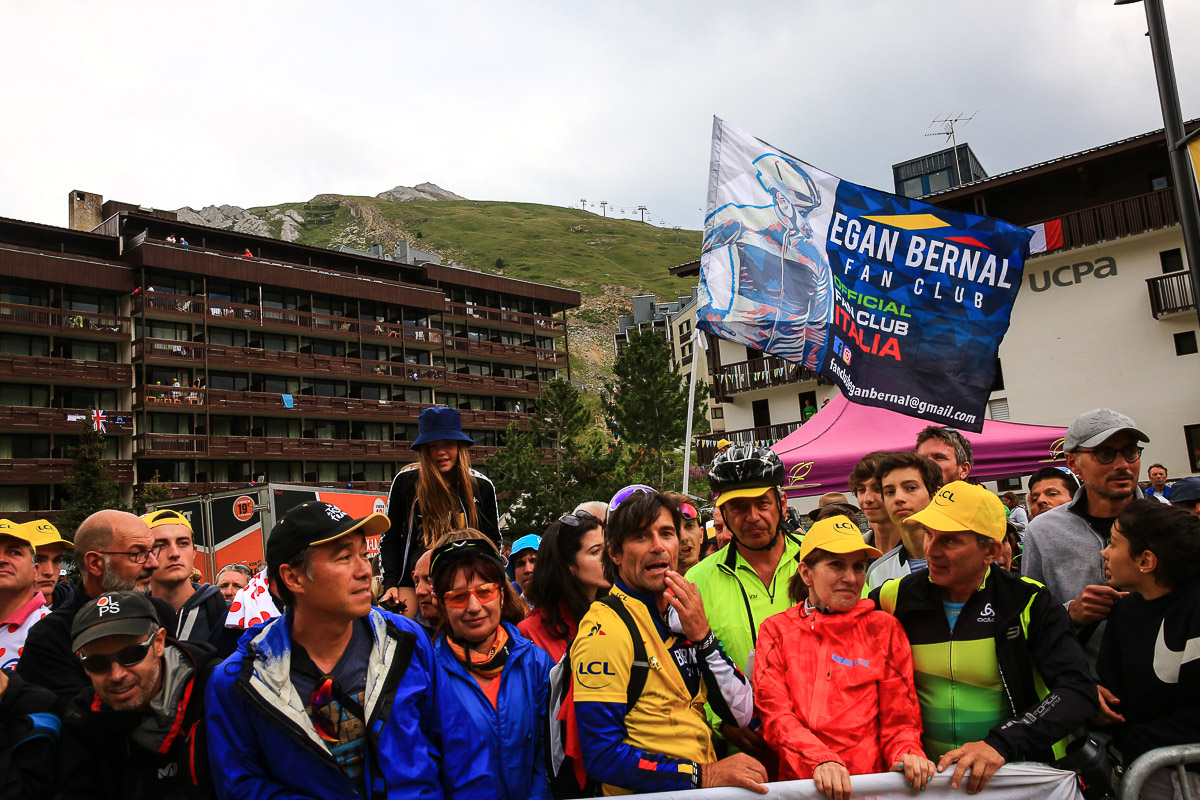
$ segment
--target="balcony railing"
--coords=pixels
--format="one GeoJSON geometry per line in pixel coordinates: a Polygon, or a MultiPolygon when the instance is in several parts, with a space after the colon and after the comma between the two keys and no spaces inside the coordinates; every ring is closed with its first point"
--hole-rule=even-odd
{"type": "Polygon", "coordinates": [[[698,463],[702,465],[709,464],[717,453],[716,443],[723,438],[737,444],[753,444],[769,447],[799,428],[802,422],[794,422],[704,434],[693,438],[696,447],[698,463]]]}
{"type": "Polygon", "coordinates": [[[716,402],[729,402],[730,396],[743,392],[780,386],[818,379],[818,375],[795,363],[773,356],[722,365],[713,376],[713,395],[716,402]]]}
{"type": "MultiPolygon", "coordinates": [[[[173,497],[194,496],[230,490],[251,489],[251,482],[247,480],[238,482],[163,482],[171,491],[173,497]]],[[[310,481],[304,482],[287,480],[279,482],[292,486],[306,486],[344,489],[348,487],[357,490],[385,493],[390,489],[391,481],[310,481]]]]}
{"type": "Polygon", "coordinates": [[[153,339],[139,339],[134,341],[132,349],[133,361],[146,360],[187,364],[206,360],[211,365],[236,367],[251,370],[304,375],[323,374],[415,383],[441,382],[446,371],[441,367],[393,361],[381,361],[248,347],[238,347],[182,341],[153,339]]]}
{"type": "MultiPolygon", "coordinates": [[[[86,409],[4,406],[0,406],[0,431],[15,432],[59,433],[77,433],[83,420],[90,419],[90,411],[86,409]],[[83,419],[69,419],[73,416],[83,419]]],[[[132,412],[109,412],[105,426],[107,435],[128,435],[133,432],[132,412]],[[129,421],[117,422],[118,415],[129,421]]]]}
{"type": "Polygon", "coordinates": [[[560,319],[533,314],[448,301],[443,315],[472,321],[477,320],[536,329],[549,332],[556,336],[565,333],[565,323],[560,319]]]}
{"type": "Polygon", "coordinates": [[[0,354],[0,377],[28,381],[32,379],[39,384],[74,385],[99,385],[122,388],[128,387],[132,381],[132,367],[128,364],[88,361],[40,356],[31,356],[0,354]]]}
{"type": "Polygon", "coordinates": [[[565,366],[567,362],[567,353],[555,350],[459,337],[448,337],[446,346],[455,352],[486,356],[503,360],[513,360],[523,362],[536,362],[545,366],[565,366]]]}
{"type": "Polygon", "coordinates": [[[1173,188],[1169,188],[1093,207],[1061,216],[1063,247],[1035,257],[1083,247],[1173,226],[1179,224],[1178,211],[1173,188]]]}
{"type": "Polygon", "coordinates": [[[473,375],[465,373],[448,373],[445,380],[445,388],[469,391],[481,391],[489,393],[512,395],[517,394],[531,396],[539,395],[539,381],[489,376],[473,375]]]}
{"type": "Polygon", "coordinates": [[[54,330],[61,330],[72,336],[91,338],[105,338],[128,339],[131,329],[131,321],[129,317],[10,303],[0,303],[0,326],[8,328],[54,330]]]}
{"type": "Polygon", "coordinates": [[[164,434],[154,433],[140,433],[134,436],[134,456],[141,456],[190,457],[201,456],[207,454],[207,437],[202,435],[164,434]]]}
{"type": "Polygon", "coordinates": [[[150,291],[135,293],[133,306],[134,312],[174,318],[209,319],[212,323],[245,325],[291,331],[306,331],[317,335],[344,338],[403,339],[406,344],[428,347],[441,347],[443,338],[442,331],[433,328],[350,318],[276,307],[268,305],[246,304],[207,298],[150,291]]]}
{"type": "MultiPolygon", "coordinates": [[[[75,462],[71,459],[0,459],[0,485],[43,484],[59,484],[69,480],[71,468],[75,462]]],[[[109,460],[107,469],[110,479],[119,483],[132,483],[134,471],[132,460],[109,460]]]]}
{"type": "Polygon", "coordinates": [[[1152,315],[1157,319],[1194,310],[1195,306],[1190,272],[1180,271],[1147,279],[1152,315]]]}

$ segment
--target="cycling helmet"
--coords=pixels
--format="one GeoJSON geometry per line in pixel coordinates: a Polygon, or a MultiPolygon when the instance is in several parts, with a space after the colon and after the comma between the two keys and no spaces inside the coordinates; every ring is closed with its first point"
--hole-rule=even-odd
{"type": "Polygon", "coordinates": [[[719,454],[713,461],[709,469],[708,478],[711,489],[717,494],[716,505],[720,506],[728,500],[740,497],[758,497],[769,489],[782,487],[785,479],[784,465],[777,454],[768,448],[744,444],[738,444],[719,454]]]}

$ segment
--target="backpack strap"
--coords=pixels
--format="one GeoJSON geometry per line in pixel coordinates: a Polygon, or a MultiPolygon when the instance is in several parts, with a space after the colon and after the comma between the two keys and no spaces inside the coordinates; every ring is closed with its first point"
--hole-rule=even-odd
{"type": "Polygon", "coordinates": [[[630,635],[633,647],[633,657],[627,690],[626,715],[636,705],[644,689],[650,669],[646,648],[640,631],[631,614],[623,602],[613,595],[607,595],[597,601],[612,609],[625,625],[630,635]]]}

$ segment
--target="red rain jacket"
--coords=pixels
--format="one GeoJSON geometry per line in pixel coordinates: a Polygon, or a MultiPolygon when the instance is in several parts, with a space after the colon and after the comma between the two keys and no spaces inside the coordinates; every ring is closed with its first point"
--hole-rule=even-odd
{"type": "Polygon", "coordinates": [[[810,779],[817,765],[831,761],[844,765],[851,775],[886,772],[907,753],[923,754],[920,740],[922,724],[914,683],[911,649],[899,622],[890,614],[875,610],[872,601],[862,599],[850,612],[826,614],[807,609],[803,603],[762,622],[754,658],[753,684],[758,715],[762,721],[764,738],[780,755],[780,780],[810,779]]]}

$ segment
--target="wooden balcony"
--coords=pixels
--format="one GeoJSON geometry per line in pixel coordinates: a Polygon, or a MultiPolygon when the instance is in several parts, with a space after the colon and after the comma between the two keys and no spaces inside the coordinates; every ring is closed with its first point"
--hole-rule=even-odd
{"type": "MultiPolygon", "coordinates": [[[[171,491],[173,497],[194,496],[224,491],[253,488],[250,481],[235,482],[180,482],[164,483],[171,491]]],[[[290,486],[306,486],[322,488],[339,489],[349,488],[386,494],[390,489],[391,481],[363,481],[341,482],[333,481],[311,482],[281,481],[290,486]]]]}
{"type": "Polygon", "coordinates": [[[207,452],[207,437],[202,435],[139,433],[133,438],[134,456],[179,458],[203,457],[207,452]]]}
{"type": "Polygon", "coordinates": [[[1180,271],[1146,279],[1152,314],[1156,320],[1192,311],[1196,308],[1190,272],[1180,271]]]}
{"type": "Polygon", "coordinates": [[[534,396],[540,395],[540,385],[538,381],[488,376],[472,375],[464,373],[448,373],[445,378],[444,385],[446,389],[488,394],[534,396]]]}
{"type": "MultiPolygon", "coordinates": [[[[0,406],[0,431],[11,432],[60,433],[77,434],[83,420],[69,420],[68,417],[76,415],[90,419],[90,411],[86,409],[77,409],[11,406],[0,406]]],[[[106,426],[106,435],[129,435],[133,433],[132,412],[115,412],[109,411],[106,426]],[[116,422],[117,415],[130,421],[122,423],[116,422]]]]}
{"type": "Polygon", "coordinates": [[[32,510],[30,511],[9,511],[3,512],[6,519],[18,524],[38,520],[46,520],[56,525],[60,525],[65,514],[64,510],[32,510]]]}
{"type": "Polygon", "coordinates": [[[1168,188],[1126,199],[1093,207],[1061,216],[1063,240],[1063,248],[1045,253],[1031,255],[1031,259],[1174,226],[1179,224],[1179,216],[1173,188],[1168,188]]]}
{"type": "Polygon", "coordinates": [[[343,439],[285,438],[226,436],[211,436],[208,441],[208,456],[212,458],[245,458],[280,459],[314,461],[388,460],[409,460],[415,458],[408,441],[347,440],[343,439]]]}
{"type": "Polygon", "coordinates": [[[182,341],[153,339],[137,339],[132,344],[132,360],[163,364],[172,363],[195,366],[202,364],[276,374],[320,376],[342,376],[393,383],[433,383],[438,386],[446,373],[442,367],[394,361],[381,361],[248,347],[238,347],[182,341]]]}
{"type": "Polygon", "coordinates": [[[448,337],[446,341],[447,349],[459,353],[480,356],[502,361],[514,361],[524,363],[536,363],[541,366],[557,368],[566,368],[568,356],[566,352],[521,345],[515,345],[492,341],[471,339],[460,337],[448,337]]]}
{"type": "Polygon", "coordinates": [[[773,356],[769,356],[759,359],[755,359],[723,365],[714,373],[712,383],[713,397],[716,402],[731,402],[730,398],[734,395],[748,391],[764,389],[818,379],[818,375],[795,363],[773,356]]]}
{"type": "Polygon", "coordinates": [[[708,465],[717,454],[716,442],[723,439],[739,444],[756,444],[762,446],[771,446],[799,428],[802,423],[798,421],[773,425],[703,434],[692,438],[697,451],[697,464],[708,465]]]}
{"type": "Polygon", "coordinates": [[[448,318],[460,319],[469,322],[485,322],[507,326],[536,330],[552,336],[560,336],[566,333],[565,323],[561,319],[533,314],[448,301],[443,315],[448,318]]]}
{"type": "Polygon", "coordinates": [[[119,388],[128,388],[132,382],[132,367],[128,364],[88,361],[40,356],[31,356],[0,354],[0,378],[15,379],[40,384],[101,386],[119,388]]]}
{"type": "Polygon", "coordinates": [[[129,317],[98,314],[87,312],[0,302],[0,329],[27,332],[60,332],[72,338],[128,340],[131,332],[131,321],[129,317]]]}
{"type": "MultiPolygon", "coordinates": [[[[55,484],[63,483],[69,480],[71,467],[74,463],[72,459],[0,459],[0,485],[55,484]]],[[[114,460],[108,462],[108,473],[111,480],[125,484],[133,482],[133,462],[129,460],[114,460]]]]}

